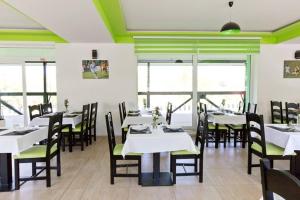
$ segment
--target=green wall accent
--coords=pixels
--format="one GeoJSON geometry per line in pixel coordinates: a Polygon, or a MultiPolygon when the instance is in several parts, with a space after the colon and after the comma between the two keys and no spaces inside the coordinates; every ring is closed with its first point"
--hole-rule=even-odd
{"type": "Polygon", "coordinates": [[[300,36],[300,20],[297,22],[286,27],[280,29],[273,32],[242,32],[234,34],[227,35],[219,32],[197,32],[199,31],[191,32],[180,32],[167,31],[163,32],[159,31],[146,31],[142,32],[138,31],[128,31],[126,27],[126,23],[124,18],[122,9],[119,0],[93,0],[94,4],[108,29],[111,33],[113,38],[116,43],[134,43],[134,37],[138,36],[159,37],[216,37],[220,38],[235,37],[241,38],[248,37],[257,37],[261,38],[261,44],[275,44],[283,42],[300,36]]]}
{"type": "Polygon", "coordinates": [[[0,40],[3,41],[35,41],[52,42],[63,43],[68,42],[50,31],[46,30],[28,30],[10,29],[0,29],[0,40]]]}

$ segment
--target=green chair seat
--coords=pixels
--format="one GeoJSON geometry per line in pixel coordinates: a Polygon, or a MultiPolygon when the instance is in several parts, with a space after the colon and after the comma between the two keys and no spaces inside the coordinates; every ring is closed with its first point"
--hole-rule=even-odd
{"type": "Polygon", "coordinates": [[[232,124],[228,126],[230,127],[230,128],[235,130],[239,130],[243,129],[243,125],[241,124],[236,124],[238,125],[232,124]]]}
{"type": "MultiPolygon", "coordinates": [[[[281,120],[279,119],[274,119],[274,123],[277,124],[281,124],[281,120]]],[[[286,124],[286,120],[283,120],[283,124],[286,124]]]]}
{"type": "MultiPolygon", "coordinates": [[[[72,132],[80,132],[81,130],[81,123],[77,125],[76,124],[75,128],[72,128],[72,132]]],[[[61,132],[65,133],[69,132],[69,128],[67,127],[63,129],[62,130],[61,132]]],[[[84,130],[87,128],[84,126],[83,129],[84,130]]]]}
{"type": "Polygon", "coordinates": [[[128,132],[129,128],[127,127],[126,127],[122,129],[126,132],[128,132]]]}
{"type": "MultiPolygon", "coordinates": [[[[121,154],[124,145],[122,144],[116,144],[116,145],[113,151],[113,155],[122,155],[122,152],[121,154]]],[[[125,155],[132,156],[140,156],[143,154],[141,153],[129,153],[125,155]]]]}
{"type": "Polygon", "coordinates": [[[200,154],[200,150],[196,147],[196,151],[195,152],[193,151],[184,150],[174,151],[171,152],[171,155],[199,155],[200,154]]]}
{"type": "MultiPolygon", "coordinates": [[[[15,159],[19,159],[36,158],[45,158],[46,156],[46,145],[36,145],[24,151],[23,151],[19,154],[14,156],[15,159]]],[[[55,152],[57,150],[57,146],[55,144],[51,149],[51,154],[55,152]]]]}
{"type": "MultiPolygon", "coordinates": [[[[224,126],[226,125],[219,124],[218,129],[219,130],[228,130],[228,127],[224,126]]],[[[209,124],[208,125],[208,129],[211,130],[215,130],[216,126],[216,125],[211,123],[209,124]]]]}
{"type": "MultiPolygon", "coordinates": [[[[271,143],[266,143],[266,151],[267,155],[271,155],[269,156],[276,155],[283,155],[284,153],[284,149],[271,143]]],[[[259,144],[255,143],[254,142],[251,146],[252,149],[257,151],[261,153],[262,153],[262,148],[259,144]]]]}

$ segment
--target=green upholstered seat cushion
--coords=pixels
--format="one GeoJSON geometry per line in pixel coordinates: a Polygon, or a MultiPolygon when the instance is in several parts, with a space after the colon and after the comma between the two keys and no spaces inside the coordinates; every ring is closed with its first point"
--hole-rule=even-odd
{"type": "Polygon", "coordinates": [[[239,130],[243,129],[243,125],[242,124],[238,124],[236,125],[232,124],[228,126],[232,129],[239,130]]]}
{"type": "Polygon", "coordinates": [[[128,132],[129,128],[127,127],[122,129],[126,132],[128,132]]]}
{"type": "MultiPolygon", "coordinates": [[[[36,145],[24,151],[23,151],[17,155],[14,156],[15,159],[19,159],[36,158],[45,158],[46,156],[46,145],[36,145]]],[[[55,152],[57,150],[57,146],[55,144],[51,149],[51,154],[55,152]]]]}
{"type": "MultiPolygon", "coordinates": [[[[122,150],[124,145],[122,144],[116,144],[116,145],[113,151],[113,155],[122,155],[122,150]]],[[[141,153],[130,153],[126,154],[126,157],[128,155],[129,156],[140,156],[143,154],[141,153]]]]}
{"type": "MultiPolygon", "coordinates": [[[[81,130],[81,123],[77,125],[76,124],[75,128],[72,128],[72,132],[80,132],[81,130]]],[[[69,128],[67,127],[63,129],[62,130],[61,132],[65,133],[69,132],[69,128]]],[[[83,129],[84,130],[87,128],[84,126],[83,129]]]]}
{"type": "MultiPolygon", "coordinates": [[[[283,155],[284,151],[284,149],[271,143],[266,143],[266,151],[267,155],[283,155]]],[[[262,149],[260,145],[256,143],[253,143],[251,146],[252,149],[257,151],[261,153],[262,151],[262,149]]]]}
{"type": "MultiPolygon", "coordinates": [[[[281,124],[281,120],[279,119],[274,119],[274,123],[277,124],[281,124]]],[[[284,124],[286,124],[286,120],[284,118],[283,123],[284,124]]]]}
{"type": "MultiPolygon", "coordinates": [[[[208,125],[208,129],[211,130],[215,130],[216,126],[215,124],[209,123],[208,125]]],[[[218,129],[219,130],[228,130],[228,127],[224,126],[226,125],[219,124],[218,129]]]]}
{"type": "Polygon", "coordinates": [[[171,155],[199,155],[200,154],[200,150],[196,147],[196,151],[195,152],[193,151],[184,150],[174,151],[171,152],[171,155]]]}

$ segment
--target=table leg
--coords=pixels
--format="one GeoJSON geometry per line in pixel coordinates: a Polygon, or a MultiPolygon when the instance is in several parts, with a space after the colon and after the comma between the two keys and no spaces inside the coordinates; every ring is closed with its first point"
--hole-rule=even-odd
{"type": "Polygon", "coordinates": [[[0,192],[5,191],[11,191],[13,187],[12,177],[12,157],[11,153],[0,153],[0,192]]]}
{"type": "Polygon", "coordinates": [[[291,165],[290,167],[291,173],[299,179],[300,179],[300,151],[295,151],[296,155],[297,156],[293,156],[291,160],[291,165]]]}
{"type": "Polygon", "coordinates": [[[142,173],[142,186],[169,186],[173,184],[172,182],[171,175],[169,172],[160,172],[160,153],[153,153],[153,173],[142,173]]]}

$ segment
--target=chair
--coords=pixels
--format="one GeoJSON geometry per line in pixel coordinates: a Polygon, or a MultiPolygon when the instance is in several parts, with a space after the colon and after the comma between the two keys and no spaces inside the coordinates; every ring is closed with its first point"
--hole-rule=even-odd
{"type": "Polygon", "coordinates": [[[199,182],[203,182],[203,157],[205,141],[205,134],[206,136],[208,130],[208,126],[207,115],[205,114],[202,116],[198,116],[197,134],[196,135],[195,145],[196,151],[194,152],[183,150],[175,151],[171,152],[171,171],[173,174],[173,184],[176,184],[176,177],[179,176],[193,176],[198,175],[199,177],[199,182]],[[177,163],[177,159],[194,159],[194,163],[177,163]],[[181,165],[184,169],[185,173],[177,173],[176,167],[181,165]],[[186,172],[185,167],[186,166],[193,166],[194,168],[194,172],[186,172]],[[198,148],[198,144],[200,141],[200,148],[198,148]],[[199,159],[199,167],[198,165],[198,158],[199,159]]]}
{"type": "Polygon", "coordinates": [[[271,101],[271,118],[272,124],[283,124],[284,122],[283,117],[282,102],[276,101],[271,101]]]}
{"type": "Polygon", "coordinates": [[[170,125],[171,124],[172,112],[172,105],[169,101],[167,105],[166,120],[167,124],[170,125]]]}
{"type": "MultiPolygon", "coordinates": [[[[123,115],[123,108],[122,103],[119,103],[119,111],[121,126],[122,127],[122,125],[126,116],[123,115]]],[[[121,141],[122,139],[122,144],[124,144],[126,140],[126,135],[128,131],[128,128],[127,127],[125,128],[121,128],[122,133],[122,137],[121,141]]]]}
{"type": "Polygon", "coordinates": [[[52,104],[53,103],[49,103],[47,104],[41,104],[41,109],[42,115],[53,113],[52,104]]]}
{"type": "Polygon", "coordinates": [[[287,124],[293,123],[296,124],[297,122],[298,115],[299,105],[298,103],[290,103],[286,102],[285,104],[286,112],[286,120],[287,124]]]}
{"type": "Polygon", "coordinates": [[[252,170],[252,167],[258,167],[261,165],[257,164],[252,164],[252,154],[254,154],[259,157],[262,158],[267,158],[269,159],[271,163],[271,167],[273,168],[273,160],[291,160],[291,156],[283,156],[284,154],[284,149],[271,143],[267,143],[265,140],[264,125],[263,116],[252,113],[246,113],[246,125],[248,137],[248,174],[251,174],[252,170]]]}
{"type": "Polygon", "coordinates": [[[61,132],[60,134],[62,123],[62,113],[57,113],[49,118],[48,134],[47,143],[46,145],[36,145],[22,152],[14,157],[15,173],[15,190],[19,190],[21,181],[25,181],[24,182],[32,180],[46,180],[46,186],[49,187],[51,186],[51,176],[50,169],[57,169],[57,176],[61,176],[61,169],[60,150],[60,146],[61,132]],[[32,176],[25,178],[20,178],[20,173],[19,168],[21,163],[32,163],[32,176]],[[57,166],[53,167],[50,164],[50,160],[56,156],[57,166]],[[36,166],[37,162],[42,162],[47,165],[42,167],[40,166],[36,166]],[[37,176],[46,169],[46,176],[37,176]],[[37,174],[37,169],[42,169],[38,172],[37,174]]]}
{"type": "Polygon", "coordinates": [[[274,193],[275,193],[287,200],[299,200],[300,196],[300,180],[291,174],[289,172],[280,170],[270,169],[270,161],[266,159],[261,159],[260,161],[261,175],[262,191],[264,200],[274,200],[273,192],[274,193]]]}
{"type": "MultiPolygon", "coordinates": [[[[226,125],[218,124],[213,124],[213,123],[208,121],[208,130],[205,136],[206,146],[207,148],[209,143],[215,143],[215,146],[217,149],[218,143],[224,143],[224,147],[226,148],[226,137],[228,132],[228,128],[226,125]],[[223,140],[220,140],[221,137],[223,137],[223,140]]],[[[207,114],[207,108],[206,104],[202,103],[199,101],[197,104],[197,111],[199,116],[202,113],[207,114]]]]}
{"type": "Polygon", "coordinates": [[[123,118],[124,120],[127,115],[126,108],[126,103],[124,101],[121,103],[122,107],[123,118]]]}
{"type": "MultiPolygon", "coordinates": [[[[80,142],[81,150],[82,152],[84,149],[84,142],[86,142],[86,146],[88,146],[88,132],[89,118],[89,114],[90,106],[88,103],[87,105],[83,105],[82,118],[82,122],[75,126],[75,128],[71,128],[67,127],[62,129],[63,138],[64,140],[66,136],[67,137],[69,138],[69,146],[71,152],[72,150],[72,146],[78,145],[75,143],[78,141],[80,142]],[[75,137],[78,136],[78,138],[75,137]],[[71,145],[70,143],[71,141],[71,145]]],[[[63,146],[65,143],[66,142],[63,142],[63,146]]],[[[64,146],[63,149],[65,148],[64,146]]]]}
{"type": "Polygon", "coordinates": [[[34,118],[42,116],[41,108],[40,105],[31,105],[33,106],[29,106],[29,110],[30,120],[34,119],[34,118]]]}
{"type": "Polygon", "coordinates": [[[141,158],[142,154],[136,153],[131,153],[127,154],[124,158],[121,154],[123,148],[123,144],[116,144],[114,131],[112,115],[111,112],[110,112],[105,115],[107,131],[108,136],[108,140],[110,156],[110,172],[111,184],[114,184],[114,178],[117,177],[138,177],[138,184],[141,184],[141,158]],[[119,167],[135,167],[137,166],[138,168],[138,174],[123,174],[117,173],[116,169],[119,167]],[[119,160],[135,160],[139,162],[136,164],[117,164],[118,159],[119,160]]]}
{"type": "MultiPolygon", "coordinates": [[[[241,143],[242,143],[242,148],[245,148],[247,140],[247,134],[245,130],[246,129],[246,125],[244,124],[236,124],[238,125],[230,124],[232,125],[228,125],[229,129],[230,130],[228,131],[233,130],[234,147],[236,147],[238,142],[241,143]]],[[[250,101],[247,105],[247,112],[250,113],[255,113],[256,115],[257,108],[257,104],[251,104],[250,101]]],[[[246,112],[245,105],[243,108],[243,113],[245,114],[246,112]]],[[[230,143],[230,135],[232,134],[229,134],[228,140],[230,143]]]]}
{"type": "Polygon", "coordinates": [[[90,144],[92,144],[92,140],[93,138],[95,142],[96,140],[96,127],[97,115],[98,103],[96,102],[97,103],[92,103],[91,105],[89,121],[89,136],[88,136],[90,144]]]}

